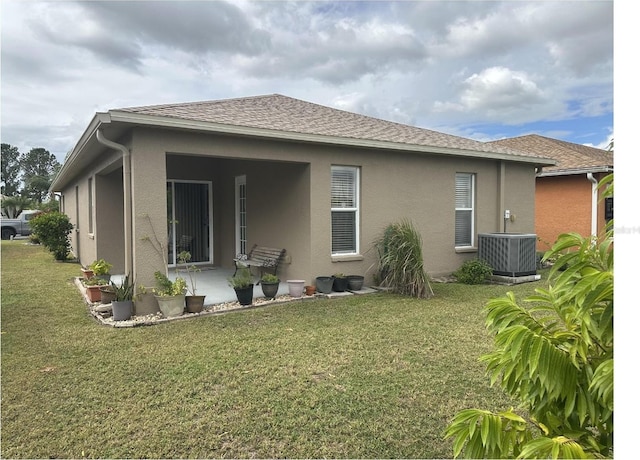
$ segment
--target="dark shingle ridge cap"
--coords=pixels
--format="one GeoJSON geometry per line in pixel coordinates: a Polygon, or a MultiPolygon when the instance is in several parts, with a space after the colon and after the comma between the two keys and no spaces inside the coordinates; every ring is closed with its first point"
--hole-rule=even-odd
{"type": "Polygon", "coordinates": [[[276,94],[214,100],[165,104],[116,109],[110,112],[120,112],[193,121],[290,133],[379,142],[387,142],[424,147],[433,147],[483,153],[506,155],[512,157],[535,158],[546,159],[538,155],[526,153],[501,145],[494,145],[458,136],[451,135],[415,126],[394,122],[305,101],[276,93],[276,94]]]}

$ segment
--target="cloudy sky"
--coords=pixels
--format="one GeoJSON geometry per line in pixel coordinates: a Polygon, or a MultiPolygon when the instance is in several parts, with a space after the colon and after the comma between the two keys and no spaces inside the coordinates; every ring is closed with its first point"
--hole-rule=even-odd
{"type": "Polygon", "coordinates": [[[481,1],[351,2],[217,1],[55,1],[3,0],[0,6],[2,33],[1,79],[2,141],[26,151],[33,147],[45,147],[62,161],[96,112],[120,107],[250,96],[277,93],[346,110],[484,141],[533,133],[604,148],[613,134],[613,1],[481,1]]]}

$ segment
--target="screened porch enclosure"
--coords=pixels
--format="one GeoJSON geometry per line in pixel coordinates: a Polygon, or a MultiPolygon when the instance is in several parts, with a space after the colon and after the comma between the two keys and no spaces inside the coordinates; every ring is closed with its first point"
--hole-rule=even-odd
{"type": "Polygon", "coordinates": [[[177,264],[179,254],[183,251],[189,251],[192,263],[211,263],[213,258],[212,249],[212,235],[211,216],[212,212],[211,187],[210,183],[202,182],[191,182],[167,181],[167,190],[168,242],[168,261],[171,266],[177,264]]]}

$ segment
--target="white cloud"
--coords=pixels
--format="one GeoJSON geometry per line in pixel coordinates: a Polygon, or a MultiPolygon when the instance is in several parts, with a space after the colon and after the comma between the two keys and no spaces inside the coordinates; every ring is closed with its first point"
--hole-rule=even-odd
{"type": "MultiPolygon", "coordinates": [[[[276,92],[373,116],[434,129],[438,127],[479,138],[503,131],[501,127],[519,124],[603,118],[611,126],[613,103],[612,2],[479,2],[475,1],[367,2],[160,1],[156,2],[100,1],[63,2],[4,0],[2,4],[2,142],[52,149],[60,158],[76,141],[95,111],[126,106],[268,94],[276,92]]],[[[581,127],[576,123],[544,129],[577,134],[581,127]]]]}

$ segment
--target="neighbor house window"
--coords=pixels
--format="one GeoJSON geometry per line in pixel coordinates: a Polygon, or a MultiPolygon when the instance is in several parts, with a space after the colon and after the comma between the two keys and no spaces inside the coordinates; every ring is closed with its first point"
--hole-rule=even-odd
{"type": "Polygon", "coordinates": [[[468,173],[456,173],[455,178],[455,247],[469,247],[473,246],[474,236],[474,213],[475,191],[475,175],[468,173]]]}
{"type": "Polygon", "coordinates": [[[358,253],[359,198],[359,168],[355,167],[339,166],[331,166],[331,221],[332,243],[332,254],[336,255],[345,254],[354,254],[358,253]]]}
{"type": "Polygon", "coordinates": [[[93,181],[91,177],[88,180],[88,230],[91,235],[94,231],[93,220],[93,181]]]}

